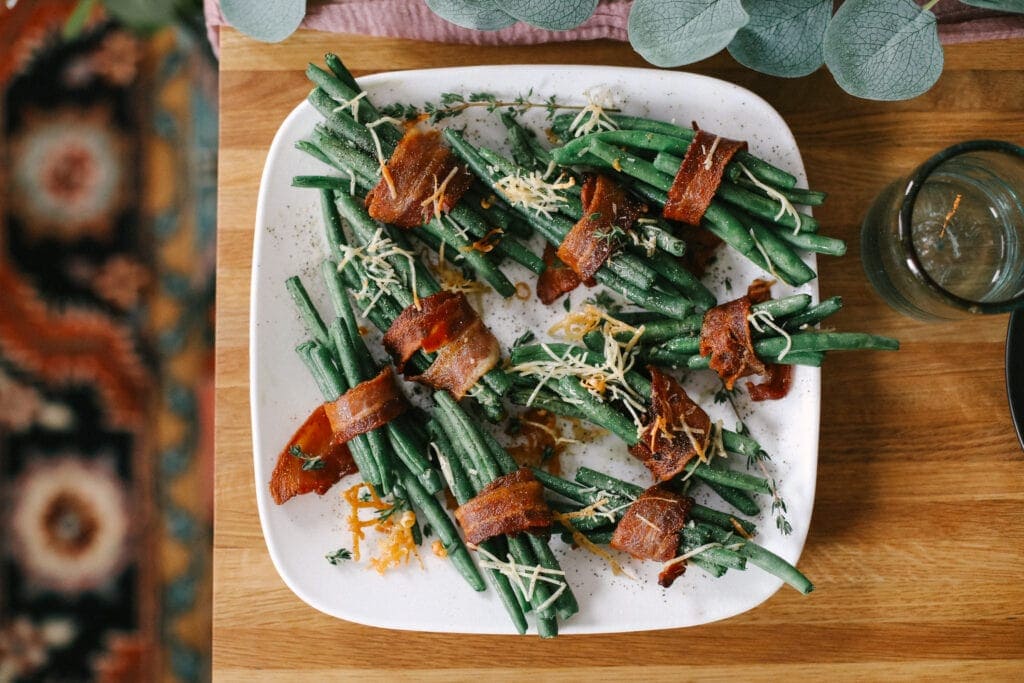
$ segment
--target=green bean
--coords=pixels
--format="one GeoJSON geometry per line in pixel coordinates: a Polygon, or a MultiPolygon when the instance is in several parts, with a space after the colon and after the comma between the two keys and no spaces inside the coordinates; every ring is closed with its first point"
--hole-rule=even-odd
{"type": "Polygon", "coordinates": [[[838,296],[834,296],[808,308],[804,311],[786,319],[783,324],[783,328],[787,330],[796,330],[801,329],[805,326],[813,325],[830,316],[838,311],[842,308],[842,298],[838,296]]]}
{"type": "Polygon", "coordinates": [[[631,420],[609,405],[600,401],[582,386],[578,378],[571,376],[567,376],[558,381],[559,392],[572,402],[577,402],[588,415],[588,419],[592,422],[615,433],[626,442],[628,446],[634,446],[638,442],[637,427],[631,420]]]}
{"type": "Polygon", "coordinates": [[[618,495],[629,500],[634,500],[645,491],[642,487],[618,479],[584,466],[578,469],[575,478],[577,482],[618,495]]]}
{"type": "Polygon", "coordinates": [[[443,510],[436,499],[424,489],[413,474],[407,473],[403,481],[412,503],[422,511],[436,534],[452,563],[475,591],[484,591],[485,587],[482,576],[470,557],[467,550],[447,513],[443,510]]]}
{"type": "Polygon", "coordinates": [[[565,417],[587,420],[587,414],[574,405],[567,403],[555,394],[544,390],[534,393],[532,389],[513,389],[509,395],[509,400],[514,404],[538,408],[565,417]]]}
{"type": "Polygon", "coordinates": [[[696,566],[715,578],[719,578],[727,572],[727,568],[704,559],[699,556],[689,558],[688,562],[696,566]]]}
{"type": "Polygon", "coordinates": [[[294,302],[308,333],[321,345],[333,351],[333,346],[325,324],[322,318],[313,303],[307,291],[298,276],[292,276],[285,281],[286,287],[294,302]]]}
{"type": "Polygon", "coordinates": [[[684,469],[687,474],[691,473],[705,482],[712,483],[740,490],[761,493],[771,493],[770,485],[768,481],[760,477],[724,468],[712,467],[697,460],[691,460],[684,469]]]}
{"type": "Polygon", "coordinates": [[[727,530],[731,531],[735,529],[734,523],[739,525],[748,535],[755,535],[757,531],[756,526],[747,520],[739,519],[727,513],[722,512],[694,503],[691,507],[689,516],[693,519],[715,525],[727,530]]]}
{"type": "Polygon", "coordinates": [[[292,182],[293,187],[318,189],[327,190],[349,191],[351,186],[351,178],[337,176],[315,175],[302,175],[293,177],[292,182]]]}
{"type": "Polygon", "coordinates": [[[709,532],[716,541],[730,546],[736,544],[740,545],[735,551],[745,557],[753,564],[779,578],[803,594],[808,594],[814,590],[813,584],[795,567],[777,555],[769,551],[761,546],[739,536],[713,527],[709,527],[709,532]]]}
{"type": "Polygon", "coordinates": [[[727,486],[711,481],[704,481],[708,486],[726,502],[734,507],[742,513],[751,516],[757,515],[760,511],[760,507],[748,492],[727,486]]]}
{"type": "MultiPolygon", "coordinates": [[[[781,188],[775,187],[774,190],[778,192],[793,204],[808,206],[818,206],[824,203],[827,197],[825,192],[793,187],[794,188],[781,188]]],[[[734,181],[739,185],[753,192],[768,196],[764,189],[746,177],[739,177],[734,181]]]]}
{"type": "Polygon", "coordinates": [[[808,214],[797,212],[796,216],[787,212],[780,212],[781,206],[777,200],[753,193],[737,185],[724,181],[719,188],[716,196],[721,199],[743,209],[753,215],[794,231],[816,233],[819,227],[818,221],[808,214]],[[799,216],[799,228],[797,222],[799,216]]]}
{"type": "Polygon", "coordinates": [[[684,155],[689,145],[689,141],[676,136],[663,134],[651,131],[629,130],[621,129],[593,133],[573,139],[561,147],[552,150],[552,157],[559,165],[570,165],[578,163],[577,159],[583,154],[590,152],[590,146],[595,141],[618,147],[624,146],[656,152],[663,152],[676,155],[684,155]]]}
{"type": "Polygon", "coordinates": [[[753,236],[768,255],[769,259],[775,266],[772,270],[782,279],[790,285],[797,286],[804,284],[817,277],[815,271],[805,264],[802,260],[778,234],[754,221],[750,226],[753,236]]]}
{"type": "Polygon", "coordinates": [[[791,230],[774,226],[766,226],[773,230],[780,239],[799,249],[831,256],[843,256],[846,252],[846,242],[840,239],[814,233],[802,232],[795,233],[791,230]]]}
{"type": "MultiPolygon", "coordinates": [[[[339,137],[349,141],[368,154],[376,155],[376,148],[372,136],[364,124],[357,122],[351,115],[344,111],[337,111],[337,102],[333,99],[321,88],[317,87],[311,91],[307,99],[324,118],[323,126],[339,137]]],[[[391,148],[386,152],[390,154],[391,148]]]]}

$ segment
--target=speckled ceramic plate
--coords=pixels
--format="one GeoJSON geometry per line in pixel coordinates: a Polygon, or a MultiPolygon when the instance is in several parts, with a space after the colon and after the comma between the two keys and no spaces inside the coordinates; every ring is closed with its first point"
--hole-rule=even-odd
{"type": "MultiPolygon", "coordinates": [[[[276,507],[268,493],[268,484],[278,451],[320,400],[318,391],[293,349],[305,336],[283,285],[288,276],[299,273],[324,311],[329,304],[317,268],[327,252],[320,224],[317,192],[290,187],[292,175],[330,172],[317,161],[295,150],[294,143],[310,133],[321,117],[304,101],[283,121],[270,149],[260,188],[253,259],[251,311],[251,395],[257,506],[268,548],[282,579],[299,597],[317,609],[343,619],[388,628],[471,633],[514,633],[494,591],[474,593],[447,563],[424,551],[424,570],[414,565],[380,577],[363,563],[328,564],[324,554],[351,543],[342,521],[346,512],[337,487],[324,496],[306,495],[276,507]]],[[[436,102],[442,92],[489,92],[506,99],[532,91],[531,99],[540,101],[553,94],[566,103],[583,103],[585,90],[606,92],[626,112],[699,125],[731,138],[746,139],[753,152],[795,174],[806,187],[803,165],[793,137],[784,121],[765,101],[745,89],[712,78],[669,71],[574,66],[521,66],[447,69],[380,74],[360,80],[376,104],[436,102]]],[[[757,606],[780,588],[780,581],[754,567],[715,580],[693,567],[668,591],[656,585],[656,565],[626,562],[637,581],[616,577],[597,557],[551,541],[580,603],[580,613],[561,626],[562,633],[605,633],[692,626],[726,618],[757,606]]],[[[788,505],[793,534],[781,536],[767,512],[759,520],[758,542],[792,562],[799,558],[810,523],[815,488],[820,398],[820,370],[798,366],[792,392],[785,400],[739,407],[754,434],[773,456],[772,468],[788,505]]],[[[505,301],[494,295],[483,298],[483,317],[506,347],[528,328],[543,340],[550,325],[563,314],[561,306],[547,308],[534,301],[505,301]]],[[[572,447],[562,461],[569,473],[582,463],[646,486],[649,480],[643,467],[631,459],[620,441],[611,437],[572,447]]],[[[707,281],[722,300],[738,296],[758,273],[746,260],[723,251],[707,281]]],[[[503,148],[503,127],[481,110],[454,120],[480,142],[503,148]]],[[[699,372],[684,381],[712,416],[730,426],[736,421],[730,409],[711,400],[716,381],[699,372]]],[[[527,113],[527,123],[543,125],[545,112],[541,108],[527,113]]],[[[512,281],[534,282],[527,272],[508,268],[512,281]]],[[[573,298],[577,304],[595,292],[578,289],[573,298]]],[[[818,297],[816,283],[798,289],[818,297]]],[[[779,284],[773,293],[779,296],[795,291],[779,284]]],[[[723,509],[724,502],[709,499],[704,501],[723,509]]]]}

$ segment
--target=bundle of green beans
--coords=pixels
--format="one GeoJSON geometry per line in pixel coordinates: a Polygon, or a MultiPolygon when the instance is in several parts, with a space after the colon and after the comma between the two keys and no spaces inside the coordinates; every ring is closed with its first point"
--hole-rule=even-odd
{"type": "MultiPolygon", "coordinates": [[[[796,177],[745,151],[740,151],[726,168],[725,177],[700,224],[759,267],[792,285],[800,285],[814,278],[816,273],[801,260],[795,249],[830,255],[843,255],[847,246],[842,240],[818,234],[819,224],[811,215],[796,210],[794,205],[817,206],[825,201],[825,193],[796,188],[796,177]]],[[[618,114],[603,114],[617,130],[605,130],[575,137],[572,126],[575,116],[563,115],[555,117],[552,131],[566,143],[551,151],[551,156],[559,165],[596,167],[616,172],[637,195],[663,208],[670,188],[695,134],[694,130],[666,122],[618,114]]]]}
{"type": "MultiPolygon", "coordinates": [[[[508,579],[508,573],[514,573],[518,579],[507,587],[499,587],[499,593],[519,632],[524,633],[526,626],[523,614],[531,610],[535,612],[538,634],[545,638],[557,636],[559,619],[566,620],[579,610],[578,603],[546,539],[538,535],[524,533],[516,535],[490,539],[480,544],[479,548],[500,562],[511,559],[502,572],[492,565],[489,570],[508,579]],[[538,574],[546,579],[534,582],[530,578],[538,574]]],[[[435,407],[429,428],[440,456],[450,489],[458,502],[463,504],[478,493],[489,483],[499,477],[513,472],[519,467],[505,449],[444,391],[436,391],[434,395],[435,407]]]]}
{"type": "MultiPolygon", "coordinates": [[[[454,524],[435,496],[442,488],[440,475],[428,459],[428,435],[413,419],[409,413],[404,413],[386,425],[352,438],[348,444],[362,478],[383,495],[392,494],[397,508],[408,507],[417,512],[417,520],[426,519],[436,534],[452,563],[474,590],[483,592],[485,584],[454,524]]],[[[328,339],[322,339],[323,328],[312,324],[307,331],[320,340],[302,343],[296,350],[310,370],[326,401],[333,401],[350,388],[377,375],[377,366],[364,344],[347,297],[337,287],[331,289],[336,316],[327,328],[328,339]]],[[[289,289],[305,300],[309,297],[298,277],[289,280],[289,289]]],[[[422,533],[417,523],[413,528],[414,539],[419,543],[422,533]]],[[[329,289],[332,279],[327,268],[329,289]]]]}
{"type": "MultiPolygon", "coordinates": [[[[655,248],[649,255],[646,247],[626,240],[621,249],[610,257],[594,276],[595,280],[641,308],[673,318],[682,318],[699,308],[706,308],[714,304],[714,298],[703,285],[679,263],[674,252],[681,253],[686,248],[655,224],[648,229],[655,237],[655,248]]],[[[524,170],[512,161],[489,149],[472,145],[461,132],[447,127],[442,135],[455,152],[478,178],[497,196],[502,198],[541,235],[553,246],[559,246],[584,212],[577,193],[569,189],[552,191],[559,197],[557,212],[538,211],[512,201],[507,197],[499,183],[502,178],[524,174],[524,170]]]]}
{"type": "MultiPolygon", "coordinates": [[[[769,363],[795,365],[821,366],[826,352],[838,350],[898,350],[900,344],[895,339],[871,334],[822,331],[810,328],[842,308],[841,297],[833,297],[813,305],[810,295],[798,294],[751,305],[750,319],[754,349],[760,359],[769,363]]],[[[704,369],[709,368],[709,359],[699,353],[703,314],[696,314],[683,319],[660,318],[644,314],[623,316],[631,326],[638,327],[637,360],[643,363],[675,368],[704,369]]],[[[584,342],[589,349],[599,351],[604,348],[605,341],[603,333],[595,331],[584,336],[584,342]]],[[[625,342],[631,339],[632,333],[623,331],[615,334],[616,341],[625,342]]]]}
{"type": "MultiPolygon", "coordinates": [[[[596,373],[607,373],[606,360],[602,352],[568,344],[550,344],[519,345],[512,350],[510,374],[516,387],[508,394],[513,403],[544,409],[554,414],[588,421],[613,433],[629,446],[636,446],[640,438],[638,426],[633,416],[648,412],[651,395],[651,382],[639,371],[630,369],[622,374],[626,385],[618,392],[607,390],[601,396],[588,390],[578,376],[569,374],[557,379],[538,378],[537,373],[524,371],[520,366],[527,363],[548,362],[563,364],[569,363],[578,368],[590,367],[596,373]],[[626,405],[624,393],[628,391],[639,407],[626,405]]],[[[772,493],[771,483],[763,478],[728,468],[723,457],[730,453],[751,458],[759,457],[764,453],[757,441],[745,434],[722,428],[720,432],[723,453],[715,453],[705,462],[695,458],[685,468],[679,479],[696,478],[717,493],[721,498],[744,514],[753,515],[760,513],[760,507],[753,495],[772,493]]]]}
{"type": "MultiPolygon", "coordinates": [[[[334,298],[343,297],[342,291],[347,288],[361,305],[364,316],[382,332],[386,332],[400,313],[414,302],[413,289],[420,296],[428,296],[440,291],[440,285],[413,251],[404,232],[371,219],[360,201],[345,192],[336,193],[328,189],[320,189],[324,225],[331,258],[322,264],[329,290],[334,298]],[[383,284],[368,277],[360,257],[379,231],[398,249],[386,259],[392,276],[383,284]],[[353,237],[345,236],[342,213],[353,237]]],[[[467,393],[478,403],[489,419],[499,422],[505,415],[502,397],[511,387],[509,379],[500,368],[494,368],[483,376],[467,393]]],[[[313,336],[326,342],[329,336],[321,319],[306,295],[294,297],[309,327],[317,332],[313,336]]],[[[409,365],[418,373],[424,372],[433,360],[433,355],[419,352],[409,360],[409,365]]]]}
{"type": "MultiPolygon", "coordinates": [[[[688,523],[680,533],[679,554],[694,553],[686,560],[718,578],[729,569],[744,570],[748,562],[774,575],[802,593],[807,594],[813,590],[813,585],[796,567],[749,539],[758,532],[752,523],[738,519],[726,513],[695,503],[690,508],[688,523]]],[[[568,543],[574,542],[572,532],[583,533],[592,543],[608,544],[616,527],[631,504],[644,492],[643,488],[582,466],[572,482],[540,470],[534,470],[534,474],[548,490],[572,502],[570,509],[580,510],[590,507],[594,514],[570,519],[572,527],[562,538],[568,543]]]]}
{"type": "MultiPolygon", "coordinates": [[[[401,129],[381,114],[358,86],[340,59],[330,54],[325,58],[330,72],[312,64],[307,68],[307,75],[316,86],[308,97],[309,101],[326,119],[318,125],[309,140],[300,141],[297,148],[344,173],[345,177],[317,176],[299,176],[294,181],[295,185],[354,193],[357,189],[364,193],[376,186],[381,178],[377,157],[378,149],[385,159],[390,157],[402,135],[401,129]]],[[[519,240],[530,236],[531,228],[521,220],[516,220],[505,208],[482,201],[479,188],[472,189],[446,216],[436,216],[422,226],[409,232],[438,253],[444,244],[449,259],[466,265],[504,297],[514,295],[515,287],[497,265],[499,258],[510,258],[537,274],[544,269],[543,261],[519,240]],[[494,228],[502,231],[501,238],[490,243],[494,248],[487,254],[473,248],[474,240],[491,239],[494,228]]]]}

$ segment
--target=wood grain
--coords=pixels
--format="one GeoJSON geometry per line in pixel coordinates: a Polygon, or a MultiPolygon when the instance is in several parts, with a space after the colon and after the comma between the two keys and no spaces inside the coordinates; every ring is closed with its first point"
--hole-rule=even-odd
{"type": "Polygon", "coordinates": [[[813,187],[829,191],[831,200],[816,214],[828,231],[849,241],[850,255],[821,261],[822,295],[843,294],[847,306],[834,320],[835,327],[899,336],[904,347],[898,354],[832,354],[823,373],[823,411],[816,506],[802,565],[819,589],[808,598],[783,589],[761,607],[726,621],[692,629],[615,635],[562,637],[550,643],[527,638],[396,632],[360,626],[321,615],[297,599],[276,575],[263,541],[255,506],[248,399],[248,300],[255,204],[260,174],[271,138],[286,114],[309,91],[301,70],[328,50],[339,53],[357,74],[387,70],[473,64],[576,63],[645,66],[627,46],[609,42],[494,48],[450,46],[302,31],[279,45],[260,45],[228,29],[222,32],[217,322],[216,517],[214,557],[214,675],[221,680],[343,680],[370,675],[392,680],[635,679],[767,680],[780,678],[917,680],[922,678],[1019,679],[1024,673],[1024,461],[1010,424],[1003,378],[1005,315],[945,324],[923,324],[895,314],[874,295],[860,269],[858,227],[867,204],[884,186],[945,145],[976,136],[1024,142],[1024,40],[947,47],[944,76],[929,93],[905,103],[859,101],[841,92],[825,72],[791,82],[755,74],[721,54],[689,69],[737,83],[765,97],[785,117],[799,142],[813,187]]]}

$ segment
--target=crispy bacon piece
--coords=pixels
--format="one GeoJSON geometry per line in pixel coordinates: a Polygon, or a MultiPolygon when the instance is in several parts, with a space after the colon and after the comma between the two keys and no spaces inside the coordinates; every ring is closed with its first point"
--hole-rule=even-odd
{"type": "Polygon", "coordinates": [[[711,438],[711,421],[705,411],[697,404],[691,400],[682,387],[674,378],[651,365],[648,369],[651,374],[651,405],[645,426],[638,444],[629,449],[631,454],[643,462],[658,482],[666,481],[679,474],[693,457],[704,456],[711,438]]]}
{"type": "Polygon", "coordinates": [[[341,478],[358,471],[346,444],[335,438],[325,409],[322,405],[317,407],[296,432],[279,455],[269,483],[270,492],[276,504],[281,505],[294,496],[312,492],[322,495],[341,478]],[[323,467],[303,470],[304,460],[291,452],[295,446],[305,455],[320,458],[323,467]]]}
{"type": "Polygon", "coordinates": [[[592,287],[595,283],[593,276],[608,258],[618,242],[616,231],[620,231],[623,237],[631,229],[637,218],[647,211],[647,207],[626,193],[624,189],[604,174],[587,177],[581,188],[581,199],[583,207],[583,215],[566,236],[557,251],[558,257],[576,273],[581,281],[592,287]]]}
{"type": "Polygon", "coordinates": [[[755,374],[764,374],[767,366],[757,357],[753,347],[749,319],[751,305],[755,302],[751,294],[760,301],[764,295],[765,288],[762,280],[756,280],[750,287],[747,295],[708,310],[704,315],[700,337],[699,353],[703,356],[710,356],[710,367],[718,373],[727,389],[731,390],[737,378],[755,374]]]}
{"type": "Polygon", "coordinates": [[[479,494],[455,510],[455,516],[463,530],[468,543],[477,544],[489,538],[499,535],[515,535],[520,533],[537,531],[549,528],[551,523],[551,512],[544,498],[543,487],[527,468],[521,468],[512,473],[499,477],[483,488],[479,494]]]}
{"type": "Polygon", "coordinates": [[[408,409],[408,404],[397,388],[391,368],[383,368],[375,378],[362,382],[331,402],[323,404],[336,440],[344,442],[385,425],[408,409]]]}
{"type": "Polygon", "coordinates": [[[746,384],[750,398],[754,401],[775,400],[783,398],[787,395],[791,387],[793,366],[781,364],[766,364],[766,380],[760,383],[747,382],[746,384]]]}
{"type": "Polygon", "coordinates": [[[420,307],[410,306],[401,312],[383,337],[383,343],[394,360],[399,371],[403,371],[405,363],[420,349],[429,353],[435,352],[446,343],[460,334],[477,316],[463,294],[447,291],[442,291],[420,299],[420,307]]]}
{"type": "Polygon", "coordinates": [[[725,168],[736,152],[747,148],[747,142],[728,139],[698,129],[687,151],[668,193],[668,199],[663,210],[663,217],[697,226],[720,186],[725,168]]]}
{"type": "Polygon", "coordinates": [[[384,336],[384,344],[400,369],[404,369],[405,362],[418,350],[437,352],[437,356],[425,373],[406,378],[449,391],[457,398],[461,398],[483,375],[496,366],[500,357],[500,347],[497,340],[467,301],[464,294],[442,291],[420,300],[420,307],[410,306],[403,310],[384,336]]]}
{"type": "Polygon", "coordinates": [[[567,266],[557,257],[556,250],[551,244],[546,244],[543,256],[545,269],[539,276],[537,282],[537,296],[543,304],[549,305],[556,301],[560,296],[573,290],[581,283],[580,278],[572,269],[567,266]]]}
{"type": "Polygon", "coordinates": [[[415,127],[409,127],[385,166],[382,179],[366,196],[366,205],[371,216],[378,220],[406,228],[417,227],[427,222],[435,211],[435,200],[440,212],[447,212],[455,205],[471,184],[472,177],[464,165],[460,165],[452,152],[442,143],[437,130],[422,131],[415,127]],[[439,198],[434,196],[443,185],[439,198]]]}
{"type": "Polygon", "coordinates": [[[617,526],[610,542],[613,548],[626,552],[638,559],[666,562],[677,556],[680,540],[678,535],[685,525],[693,500],[675,493],[659,484],[646,489],[628,509],[617,526]]]}

